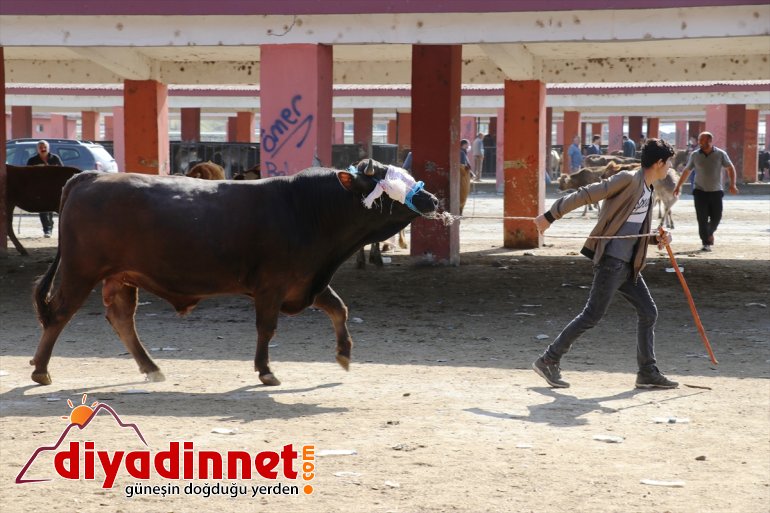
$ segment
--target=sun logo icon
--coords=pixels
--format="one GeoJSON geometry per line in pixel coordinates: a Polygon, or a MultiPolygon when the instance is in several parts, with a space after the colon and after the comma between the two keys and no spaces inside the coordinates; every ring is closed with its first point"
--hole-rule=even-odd
{"type": "Polygon", "coordinates": [[[69,416],[62,416],[61,418],[65,420],[69,420],[71,424],[76,424],[83,427],[90,418],[94,412],[93,408],[99,404],[97,401],[93,402],[90,406],[86,405],[87,394],[83,394],[81,404],[75,407],[70,399],[67,400],[67,404],[72,410],[69,416]]]}

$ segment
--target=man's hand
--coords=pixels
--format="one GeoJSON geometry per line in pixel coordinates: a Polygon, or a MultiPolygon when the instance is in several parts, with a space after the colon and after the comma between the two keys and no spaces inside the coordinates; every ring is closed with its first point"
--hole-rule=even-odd
{"type": "Polygon", "coordinates": [[[670,244],[672,240],[672,236],[670,232],[663,231],[663,233],[656,234],[656,238],[658,243],[658,249],[660,250],[664,249],[664,246],[670,244]]]}
{"type": "Polygon", "coordinates": [[[735,184],[731,184],[729,187],[729,193],[733,195],[739,194],[739,191],[736,185],[735,184]]]}
{"type": "Polygon", "coordinates": [[[547,220],[543,214],[541,214],[535,218],[535,223],[537,228],[540,233],[542,233],[550,227],[551,223],[547,220]]]}
{"type": "Polygon", "coordinates": [[[679,197],[681,193],[679,185],[678,185],[674,188],[673,193],[674,197],[678,198],[679,197]]]}

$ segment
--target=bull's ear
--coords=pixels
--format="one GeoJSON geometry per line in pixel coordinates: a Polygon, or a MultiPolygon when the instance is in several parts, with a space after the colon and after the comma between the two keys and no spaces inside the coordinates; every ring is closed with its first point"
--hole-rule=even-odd
{"type": "Polygon", "coordinates": [[[345,189],[349,191],[353,191],[354,185],[353,186],[354,180],[354,175],[346,171],[337,171],[337,176],[340,183],[345,189]]]}

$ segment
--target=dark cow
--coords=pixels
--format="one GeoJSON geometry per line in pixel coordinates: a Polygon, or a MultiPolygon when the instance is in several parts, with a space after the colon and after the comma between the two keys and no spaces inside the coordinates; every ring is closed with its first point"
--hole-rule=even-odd
{"type": "Polygon", "coordinates": [[[63,185],[74,175],[81,171],[75,167],[52,166],[26,166],[22,167],[7,165],[7,189],[6,208],[7,232],[10,239],[18,252],[26,257],[28,253],[16,236],[13,230],[13,208],[18,207],[28,212],[48,212],[59,211],[60,201],[63,185]]]}
{"type": "MultiPolygon", "coordinates": [[[[107,319],[150,381],[163,381],[163,374],[147,353],[136,332],[134,320],[139,287],[167,300],[182,315],[192,310],[201,299],[223,294],[242,294],[253,298],[257,321],[257,342],[255,366],[264,385],[281,384],[268,367],[268,345],[276,329],[279,313],[296,314],[311,305],[328,313],[337,337],[337,362],[347,370],[353,344],[347,328],[348,308],[328,284],[338,267],[363,245],[390,237],[420,215],[437,217],[438,198],[417,186],[411,187],[414,210],[384,194],[368,209],[361,200],[372,198],[389,169],[376,161],[361,162],[356,173],[314,167],[290,177],[276,177],[258,181],[213,181],[134,174],[82,173],[68,182],[63,191],[57,252],[53,263],[35,286],[34,300],[43,333],[34,359],[33,382],[51,384],[48,365],[57,337],[100,280],[107,319]]],[[[403,185],[413,180],[406,175],[403,185]]]]}

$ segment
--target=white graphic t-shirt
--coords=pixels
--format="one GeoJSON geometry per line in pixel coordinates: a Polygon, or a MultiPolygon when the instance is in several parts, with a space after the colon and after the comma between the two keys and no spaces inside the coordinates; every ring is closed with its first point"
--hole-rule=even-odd
{"type": "MultiPolygon", "coordinates": [[[[632,212],[624,224],[620,229],[616,235],[635,235],[640,233],[643,224],[651,205],[651,191],[645,182],[643,191],[632,212]]],[[[604,253],[629,263],[633,255],[635,246],[639,242],[639,238],[629,238],[625,239],[612,239],[608,244],[604,253]]]]}

